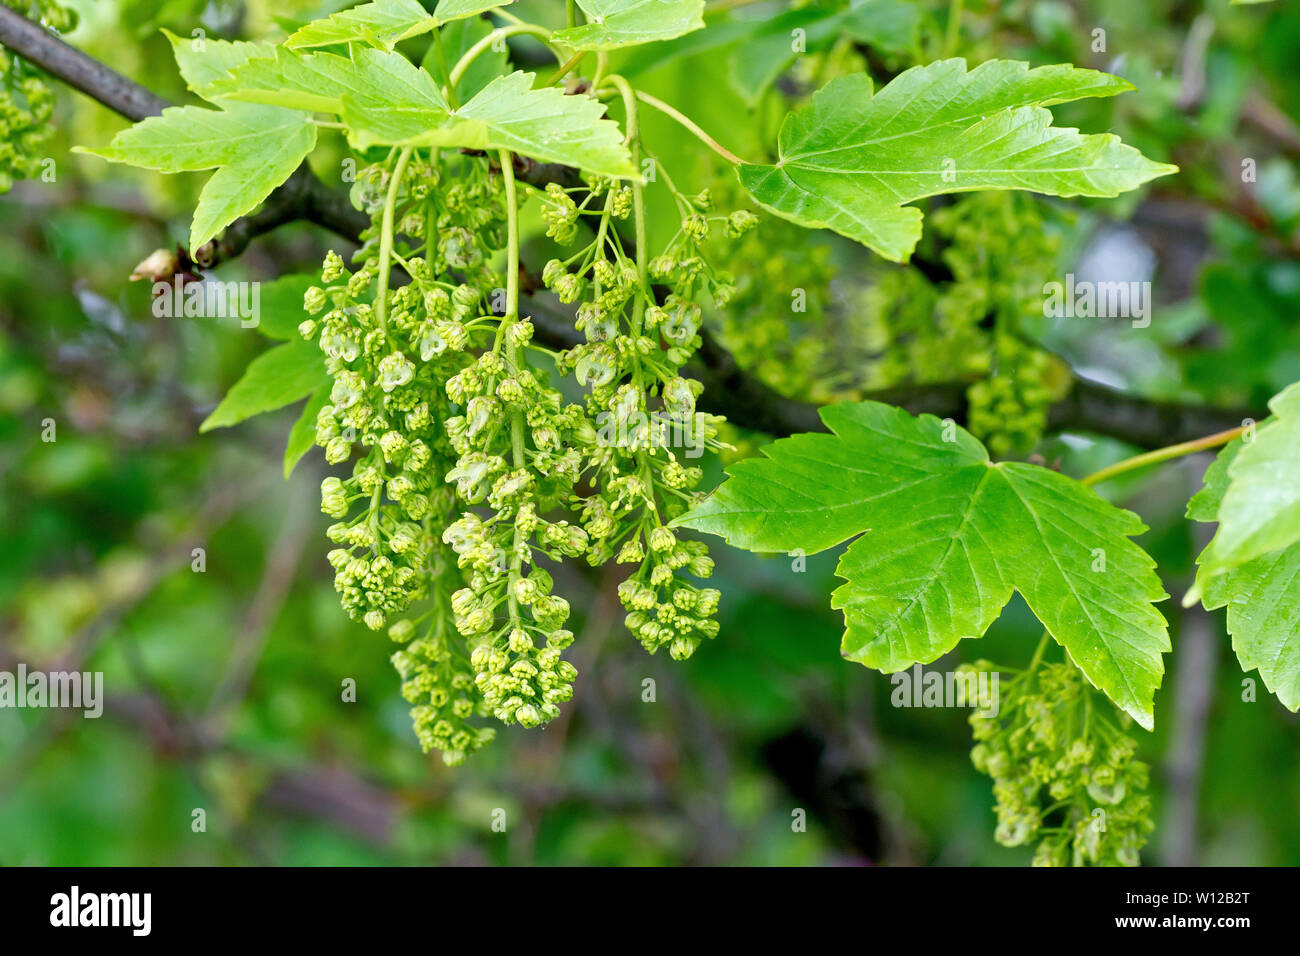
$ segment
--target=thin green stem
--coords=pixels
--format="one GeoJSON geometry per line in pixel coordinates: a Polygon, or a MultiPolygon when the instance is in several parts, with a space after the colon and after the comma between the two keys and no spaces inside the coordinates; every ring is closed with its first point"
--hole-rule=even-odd
{"type": "Polygon", "coordinates": [[[539,26],[525,23],[517,23],[498,28],[477,42],[464,53],[453,67],[448,77],[448,90],[454,90],[469,67],[479,56],[494,44],[514,35],[531,35],[541,40],[554,54],[558,63],[563,63],[565,56],[550,43],[551,31],[539,26]]]}
{"type": "Polygon", "coordinates": [[[580,50],[573,55],[567,62],[565,62],[547,82],[547,86],[553,85],[561,80],[571,72],[580,62],[586,55],[588,51],[580,50]]]}
{"type": "Polygon", "coordinates": [[[733,165],[738,165],[746,162],[739,157],[722,146],[693,121],[675,108],[663,101],[643,91],[637,90],[636,95],[638,99],[673,119],[698,138],[707,146],[724,159],[733,165]]]}
{"type": "MultiPolygon", "coordinates": [[[[506,303],[505,314],[502,319],[502,328],[506,329],[505,344],[506,358],[512,374],[518,374],[519,358],[518,349],[509,333],[509,326],[518,321],[519,281],[519,232],[516,185],[513,169],[513,156],[508,150],[500,150],[498,154],[504,180],[507,221],[507,250],[506,303]]],[[[523,536],[516,523],[514,534],[510,569],[509,606],[512,621],[518,621],[519,615],[513,584],[521,576],[523,536]]],[[[518,470],[526,467],[523,413],[516,408],[511,411],[510,419],[513,468],[518,470]]]]}
{"type": "Polygon", "coordinates": [[[1123,473],[1153,464],[1184,456],[1199,451],[1224,445],[1244,433],[1250,425],[1243,425],[1238,427],[1213,434],[1202,438],[1165,447],[1128,458],[1100,470],[1082,479],[1081,483],[1085,485],[1093,485],[1123,473]]]}
{"type": "Polygon", "coordinates": [[[376,314],[380,328],[387,332],[387,296],[389,285],[389,277],[393,240],[395,207],[399,187],[412,153],[412,147],[404,147],[400,153],[394,168],[386,197],[381,226],[381,239],[378,269],[378,287],[376,301],[376,314]]]}
{"type": "MultiPolygon", "coordinates": [[[[631,326],[633,337],[640,337],[645,306],[645,298],[649,293],[647,247],[647,234],[645,217],[644,184],[639,179],[632,181],[634,227],[635,231],[635,255],[640,293],[634,298],[631,326]]],[[[631,147],[633,164],[639,163],[640,157],[638,110],[635,91],[623,76],[613,74],[607,80],[620,91],[625,107],[626,142],[631,147]]]]}
{"type": "Polygon", "coordinates": [[[1049,642],[1050,634],[1046,629],[1040,639],[1030,663],[1023,674],[1027,675],[1031,674],[1036,670],[1042,659],[1046,651],[1049,642]]]}

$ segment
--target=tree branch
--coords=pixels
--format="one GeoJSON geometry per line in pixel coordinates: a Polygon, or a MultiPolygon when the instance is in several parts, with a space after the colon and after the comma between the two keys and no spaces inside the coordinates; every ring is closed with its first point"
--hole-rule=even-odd
{"type": "MultiPolygon", "coordinates": [[[[1245,417],[1263,418],[1265,410],[1229,410],[1143,399],[1081,379],[1066,398],[1052,406],[1048,417],[1051,430],[1085,431],[1111,436],[1144,448],[1154,448],[1238,426],[1245,417]]],[[[0,44],[121,115],[136,121],[158,113],[170,103],[68,44],[44,28],[0,4],[0,44]]],[[[786,398],[741,368],[732,355],[705,331],[703,344],[688,370],[706,386],[701,409],[724,416],[737,425],[777,436],[824,429],[815,404],[786,398]]],[[[354,242],[369,224],[367,216],[352,207],[344,193],[327,188],[304,164],[267,199],[260,210],[233,222],[222,235],[201,250],[196,265],[207,269],[241,254],[253,239],[291,221],[307,220],[354,242]]],[[[902,386],[863,395],[914,412],[966,422],[965,383],[944,383],[934,385],[902,386]]],[[[533,297],[522,300],[531,314],[539,341],[553,348],[567,348],[581,341],[569,317],[533,297]]],[[[522,181],[541,188],[550,181],[572,186],[580,180],[573,168],[519,158],[515,172],[522,181]]]]}
{"type": "Polygon", "coordinates": [[[125,117],[137,121],[158,113],[170,104],[157,95],[61,40],[57,35],[7,6],[0,5],[0,44],[71,86],[125,117]]]}
{"type": "MultiPolygon", "coordinates": [[[[137,122],[171,107],[171,103],[60,39],[51,31],[0,4],[0,44],[118,114],[137,122]]],[[[325,186],[304,163],[291,177],[268,197],[260,211],[233,222],[220,237],[200,250],[196,264],[206,269],[243,252],[252,239],[288,222],[307,220],[352,240],[369,224],[366,216],[352,207],[346,196],[325,186]]]]}

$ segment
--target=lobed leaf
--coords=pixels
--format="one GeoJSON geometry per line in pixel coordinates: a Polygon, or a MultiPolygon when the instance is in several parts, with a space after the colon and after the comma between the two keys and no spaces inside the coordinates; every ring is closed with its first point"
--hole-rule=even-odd
{"type": "Polygon", "coordinates": [[[282,47],[276,47],[266,54],[251,58],[233,68],[227,76],[213,82],[211,89],[218,95],[234,100],[314,112],[342,113],[345,94],[365,95],[369,81],[382,81],[382,74],[374,75],[364,67],[373,62],[360,55],[356,61],[346,57],[324,52],[301,54],[282,47]]]}
{"type": "Polygon", "coordinates": [[[1084,135],[1073,129],[1052,127],[1049,105],[1087,97],[1111,96],[1133,88],[1124,79],[1062,64],[1031,69],[1024,62],[991,60],[968,72],[963,59],[948,59],[909,69],[877,92],[866,73],[837,78],[813,96],[808,106],[786,117],[779,135],[779,161],[773,165],[740,164],[737,176],[756,201],[771,211],[807,227],[833,229],[896,261],[907,260],[920,237],[922,212],[906,204],[934,194],[985,189],[1022,189],[1061,196],[1114,196],[1177,168],[1151,161],[1110,134],[1084,135]]]}
{"type": "Polygon", "coordinates": [[[1213,492],[1206,490],[1197,514],[1206,513],[1215,504],[1212,495],[1220,496],[1212,518],[1220,523],[1215,537],[1199,557],[1197,579],[1186,600],[1194,603],[1211,578],[1263,555],[1285,548],[1300,540],[1300,383],[1295,383],[1275,396],[1269,404],[1274,417],[1258,428],[1251,442],[1234,441],[1218,458],[1225,463],[1210,470],[1213,492]]]}
{"type": "Polygon", "coordinates": [[[505,7],[514,0],[440,0],[432,15],[416,0],[374,0],[303,26],[285,41],[285,45],[295,50],[343,43],[362,42],[390,50],[400,41],[428,32],[448,22],[477,15],[495,7],[505,7]]]}
{"type": "Polygon", "coordinates": [[[767,445],[764,456],[731,466],[728,481],[675,524],[724,536],[730,544],[753,551],[819,551],[865,531],[844,553],[836,573],[847,582],[832,595],[832,606],[844,612],[846,625],[842,651],[847,658],[889,673],[935,660],[965,638],[982,636],[1016,590],[1089,680],[1148,730],[1153,726],[1153,698],[1163,673],[1162,653],[1169,650],[1167,625],[1153,603],[1166,597],[1149,556],[1130,539],[1146,529],[1136,515],[1109,504],[1088,487],[1055,472],[1023,463],[992,463],[977,439],[955,425],[871,401],[824,408],[822,416],[833,435],[802,434],[767,445]]]}
{"type": "MultiPolygon", "coordinates": [[[[1268,689],[1292,712],[1300,710],[1300,540],[1212,574],[1198,574],[1197,583],[1183,601],[1187,606],[1201,599],[1207,610],[1227,607],[1226,622],[1234,650],[1244,671],[1257,670],[1268,689]]],[[[1201,522],[1215,522],[1233,484],[1234,463],[1274,426],[1271,422],[1257,432],[1251,445],[1238,438],[1224,448],[1206,471],[1204,485],[1189,502],[1186,516],[1201,522]]],[[[1203,569],[1215,558],[1208,547],[1199,560],[1203,569]]]]}
{"type": "Polygon", "coordinates": [[[304,113],[268,106],[223,101],[220,111],[194,106],[169,108],[117,134],[108,147],[99,150],[75,149],[105,159],[167,173],[217,168],[200,193],[191,229],[190,248],[192,254],[234,220],[254,209],[278,186],[289,177],[316,143],[316,128],[304,113]]]}
{"type": "Polygon", "coordinates": [[[578,5],[586,15],[588,23],[556,31],[553,35],[554,42],[580,50],[606,50],[672,39],[703,28],[704,0],[577,0],[578,5]]]}
{"type": "Polygon", "coordinates": [[[637,176],[619,126],[604,117],[605,107],[590,96],[567,95],[557,87],[533,89],[534,74],[518,72],[496,78],[462,107],[450,109],[430,74],[397,55],[385,58],[392,82],[363,96],[344,96],[344,115],[358,150],[380,145],[506,149],[546,162],[566,163],[589,172],[624,178],[637,176]]]}
{"type": "Polygon", "coordinates": [[[231,71],[255,57],[270,55],[275,48],[272,44],[241,41],[228,41],[204,37],[184,38],[162,29],[172,47],[177,66],[189,89],[200,97],[212,101],[219,95],[218,84],[227,79],[231,71]]]}

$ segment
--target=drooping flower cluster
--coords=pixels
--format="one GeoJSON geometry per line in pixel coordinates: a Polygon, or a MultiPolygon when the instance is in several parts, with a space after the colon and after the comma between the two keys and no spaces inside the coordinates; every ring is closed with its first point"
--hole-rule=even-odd
{"type": "Polygon", "coordinates": [[[696,410],[701,384],[681,376],[680,370],[700,344],[701,298],[724,303],[735,292],[729,276],[713,268],[700,250],[712,227],[719,225],[734,237],[750,229],[756,220],[749,212],[710,217],[707,193],[691,200],[678,196],[683,224],[662,254],[644,266],[625,253],[614,223],[633,210],[633,190],[597,178],[590,183],[581,207],[561,187],[548,188],[545,218],[556,241],[573,241],[580,215],[591,216],[594,239],[566,260],[552,259],[544,268],[542,279],[563,303],[577,303],[576,325],[587,340],[561,355],[558,363],[588,389],[587,410],[596,424],[596,441],[586,454],[585,475],[593,489],[580,503],[581,524],[589,539],[588,559],[595,565],[611,560],[639,567],[618,589],[627,627],[650,653],[664,647],[676,659],[687,659],[705,639],[716,636],[717,590],[692,585],[675,572],[686,571],[699,579],[710,576],[713,564],[703,543],[679,541],[668,525],[689,506],[703,471],[691,462],[716,446],[719,418],[696,410]]]}
{"type": "Polygon", "coordinates": [[[534,344],[532,322],[518,314],[518,275],[500,275],[494,256],[516,232],[505,170],[486,157],[404,150],[364,172],[353,189],[354,202],[373,218],[351,271],[333,253],[324,264],[321,286],[307,291],[302,335],[318,342],[333,382],[329,403],[319,411],[316,438],[332,464],[353,463],[350,477],[332,476],[322,484],[322,509],[337,520],[328,533],[338,546],[330,554],[343,607],[356,619],[404,644],[394,657],[421,744],[457,764],[492,738],[481,717],[533,728],[555,718],[573,693],[576,669],[561,656],[574,637],[567,627],[570,609],[542,562],[584,558],[593,566],[613,560],[639,567],[618,589],[630,629],[647,649],[685,658],[715,633],[719,593],[682,576],[709,577],[713,564],[703,543],[679,540],[669,524],[692,503],[703,472],[693,461],[717,443],[718,419],[695,409],[701,386],[679,372],[700,343],[701,301],[727,301],[731,279],[706,261],[700,247],[715,225],[736,237],[754,225],[752,214],[710,215],[707,195],[685,200],[682,228],[653,266],[625,254],[615,223],[631,215],[637,200],[632,186],[593,179],[579,206],[565,188],[549,186],[541,212],[551,237],[570,242],[588,225],[596,237],[566,262],[548,262],[543,280],[567,304],[577,303],[576,324],[587,341],[558,355],[534,344]],[[582,404],[565,401],[538,353],[587,390],[582,404]]]}
{"type": "Polygon", "coordinates": [[[525,320],[505,323],[501,337],[510,348],[488,351],[445,384],[448,395],[465,411],[444,423],[459,458],[447,475],[463,503],[487,506],[491,513],[486,519],[470,511],[443,530],[442,537],[455,553],[460,568],[468,575],[466,586],[451,597],[457,629],[476,647],[471,658],[477,686],[488,708],[500,721],[534,727],[559,715],[559,704],[570,699],[575,669],[559,657],[573,637],[564,627],[570,611],[567,601],[552,593],[553,579],[537,562],[535,551],[556,559],[581,556],[588,546],[584,530],[564,520],[543,517],[570,499],[581,469],[581,456],[574,446],[590,428],[579,405],[564,405],[560,394],[522,361],[533,327],[525,320]]]}
{"type": "Polygon", "coordinates": [[[430,549],[429,521],[444,522],[455,502],[442,481],[449,452],[440,421],[447,411],[439,383],[465,360],[459,355],[469,339],[463,323],[475,308],[464,295],[455,304],[445,290],[435,289],[422,296],[415,283],[388,293],[383,315],[368,298],[375,279],[373,259],[351,274],[333,253],[321,273],[326,286],[308,291],[305,308],[320,317],[302,322],[301,333],[318,341],[334,381],[329,402],[318,411],[315,436],[331,464],[347,461],[360,449],[350,478],[328,477],[322,485],[322,511],[339,520],[327,533],[339,547],[329,554],[345,611],[374,630],[427,592],[430,549]]]}
{"type": "MultiPolygon", "coordinates": [[[[1139,851],[1153,828],[1147,794],[1148,767],[1134,758],[1136,744],[1120,725],[1129,718],[1116,712],[1107,700],[1094,692],[1074,665],[1067,663],[1042,664],[1002,686],[996,717],[977,712],[970,717],[976,743],[971,754],[975,768],[993,778],[998,822],[994,837],[1005,846],[1021,846],[1037,840],[1034,865],[1139,865],[1139,851]]],[[[973,669],[990,666],[980,662],[973,669]]]]}
{"type": "Polygon", "coordinates": [[[408,646],[393,655],[423,748],[440,750],[451,765],[492,739],[491,731],[468,722],[488,711],[475,687],[468,649],[452,625],[449,597],[463,582],[441,534],[465,506],[446,478],[460,463],[447,428],[462,406],[446,385],[475,366],[473,334],[498,320],[486,315],[488,294],[499,284],[487,261],[502,240],[500,203],[483,162],[457,161],[458,182],[443,191],[432,189],[448,171],[441,162],[416,156],[407,164],[388,163],[365,170],[353,191],[354,200],[374,218],[352,272],[334,252],[325,259],[321,286],[307,291],[301,334],[318,342],[333,382],[329,403],[319,410],[315,436],[330,463],[353,461],[351,477],[328,477],[322,484],[322,511],[339,520],[327,532],[338,547],[329,553],[343,609],[374,630],[393,620],[389,635],[408,646]],[[413,604],[429,597],[432,606],[414,619],[393,619],[413,604]],[[410,283],[393,289],[398,262],[410,283]],[[394,228],[384,235],[385,214],[394,228]]]}

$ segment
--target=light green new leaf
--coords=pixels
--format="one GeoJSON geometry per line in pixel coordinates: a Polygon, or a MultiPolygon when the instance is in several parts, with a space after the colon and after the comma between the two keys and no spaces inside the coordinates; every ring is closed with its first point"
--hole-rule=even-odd
{"type": "Polygon", "coordinates": [[[1054,195],[1112,197],[1177,168],[1151,161],[1110,134],[1084,135],[1073,129],[1051,127],[1052,117],[1046,106],[1082,98],[1110,96],[1133,88],[1124,79],[1063,64],[1030,69],[1024,62],[993,60],[968,72],[963,59],[948,59],[909,69],[876,93],[866,73],[837,78],[813,96],[810,105],[786,117],[779,134],[779,160],[774,166],[741,164],[737,171],[741,182],[757,202],[777,214],[808,227],[834,229],[894,261],[906,261],[920,237],[922,212],[904,204],[934,194],[987,189],[1023,189],[1054,195]]]}
{"type": "Polygon", "coordinates": [[[271,55],[275,47],[270,44],[239,41],[234,42],[204,37],[183,38],[163,29],[173,49],[173,54],[181,74],[191,91],[203,98],[212,101],[219,95],[218,85],[227,80],[231,71],[244,64],[251,58],[271,55]]]}
{"type": "Polygon", "coordinates": [[[344,96],[344,118],[353,133],[353,145],[362,150],[377,145],[456,147],[479,149],[506,149],[546,162],[558,162],[595,173],[624,178],[637,176],[618,124],[604,118],[605,106],[589,96],[567,95],[557,87],[532,89],[533,74],[519,72],[496,78],[464,105],[451,111],[432,76],[399,56],[367,51],[373,61],[381,59],[386,81],[363,93],[344,96]]]}
{"type": "MultiPolygon", "coordinates": [[[[1278,550],[1254,558],[1200,582],[1183,602],[1190,605],[1200,598],[1208,610],[1227,606],[1227,628],[1240,664],[1245,671],[1257,669],[1266,686],[1292,712],[1300,710],[1300,540],[1278,550]]],[[[1206,471],[1203,488],[1188,502],[1187,517],[1202,522],[1215,522],[1232,482],[1231,473],[1235,461],[1254,446],[1238,439],[1227,445],[1206,471]]],[[[1256,438],[1273,427],[1271,423],[1257,433],[1256,438]]]]}
{"type": "Polygon", "coordinates": [[[1219,458],[1227,463],[1211,471],[1217,487],[1222,486],[1225,469],[1227,480],[1214,518],[1220,523],[1217,533],[1198,560],[1197,580],[1185,600],[1190,603],[1198,599],[1208,581],[1232,568],[1300,541],[1300,383],[1295,383],[1277,395],[1268,403],[1275,416],[1257,429],[1251,442],[1233,442],[1234,453],[1230,457],[1226,448],[1219,458]]]}
{"type": "Polygon", "coordinates": [[[349,128],[353,146],[362,152],[371,145],[414,145],[413,140],[444,130],[451,118],[451,108],[431,74],[415,65],[398,53],[383,53],[373,50],[359,50],[355,55],[356,66],[370,82],[356,92],[344,97],[342,115],[349,128]]]}
{"type": "Polygon", "coordinates": [[[703,28],[704,0],[576,0],[590,22],[553,33],[554,42],[580,50],[606,50],[672,39],[703,28]]]}
{"type": "Polygon", "coordinates": [[[220,111],[193,106],[169,108],[117,134],[108,147],[97,150],[76,149],[105,159],[167,173],[218,168],[201,190],[191,228],[190,249],[192,254],[234,220],[251,211],[292,174],[316,142],[316,128],[304,113],[269,106],[223,102],[220,111]]]}
{"type": "Polygon", "coordinates": [[[303,398],[324,386],[327,390],[329,381],[321,351],[314,343],[301,340],[275,346],[251,361],[244,374],[232,387],[216,408],[200,426],[200,432],[236,424],[256,415],[282,407],[303,398]]]}
{"type": "Polygon", "coordinates": [[[842,650],[847,658],[888,673],[935,660],[965,638],[982,636],[1016,590],[1091,682],[1144,727],[1151,729],[1153,696],[1163,673],[1162,653],[1169,650],[1166,622],[1152,603],[1165,597],[1150,557],[1129,538],[1146,530],[1135,514],[1114,507],[1084,485],[1050,470],[1022,463],[992,463],[978,441],[959,427],[878,403],[866,402],[828,407],[821,414],[833,435],[802,434],[767,445],[764,457],[743,461],[729,468],[730,479],[676,524],[724,536],[734,546],[761,552],[817,552],[864,531],[843,555],[836,572],[848,582],[834,592],[832,606],[844,611],[846,624],[842,650]]]}
{"type": "Polygon", "coordinates": [[[1227,628],[1243,671],[1258,670],[1266,686],[1292,712],[1300,710],[1300,542],[1285,548],[1251,560],[1216,577],[1205,586],[1204,603],[1207,610],[1227,606],[1227,628]]]}
{"type": "Polygon", "coordinates": [[[514,0],[440,0],[432,16],[415,0],[375,0],[305,25],[285,41],[286,46],[299,49],[354,42],[364,42],[390,50],[400,41],[432,30],[448,22],[480,14],[492,8],[508,6],[514,0]]]}
{"type": "Polygon", "coordinates": [[[296,464],[315,445],[317,416],[319,411],[330,400],[330,387],[322,386],[313,393],[306,403],[299,418],[292,427],[288,436],[283,465],[284,478],[289,478],[296,464]]]}
{"type": "Polygon", "coordinates": [[[346,57],[324,52],[303,54],[277,46],[266,55],[253,57],[232,69],[230,74],[213,82],[211,89],[215,94],[229,99],[301,110],[342,113],[345,93],[364,94],[370,81],[376,79],[364,65],[373,62],[362,58],[356,62],[346,57]]]}

